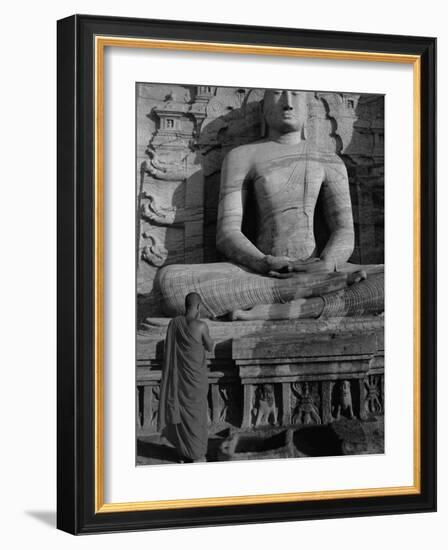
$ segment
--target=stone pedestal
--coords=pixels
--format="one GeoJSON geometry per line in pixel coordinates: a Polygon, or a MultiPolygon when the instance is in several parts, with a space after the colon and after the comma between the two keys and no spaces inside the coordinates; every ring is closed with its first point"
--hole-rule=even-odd
{"type": "MultiPolygon", "coordinates": [[[[216,344],[214,352],[208,356],[209,382],[209,432],[215,432],[224,427],[242,428],[248,430],[263,426],[297,426],[317,424],[329,424],[340,418],[365,420],[370,417],[384,415],[384,384],[383,317],[352,318],[341,319],[289,321],[209,322],[210,333],[216,344]]],[[[138,336],[137,381],[137,436],[156,434],[159,390],[163,360],[163,344],[169,319],[150,319],[138,336]]]]}
{"type": "MultiPolygon", "coordinates": [[[[238,368],[238,377],[244,388],[244,397],[242,427],[248,428],[256,426],[262,409],[277,411],[276,423],[283,426],[306,424],[328,424],[341,415],[363,419],[366,415],[364,384],[378,349],[378,341],[374,331],[364,334],[319,334],[306,337],[287,334],[271,336],[245,337],[234,340],[232,350],[233,359],[238,368]]],[[[265,414],[263,424],[273,422],[265,414]]]]}

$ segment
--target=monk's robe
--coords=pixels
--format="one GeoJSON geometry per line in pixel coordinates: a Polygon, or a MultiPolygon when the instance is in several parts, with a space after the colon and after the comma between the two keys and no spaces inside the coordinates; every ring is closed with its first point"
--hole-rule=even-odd
{"type": "Polygon", "coordinates": [[[158,427],[159,431],[174,445],[181,456],[193,460],[201,459],[206,456],[208,438],[207,429],[207,404],[208,382],[205,351],[202,341],[191,334],[185,316],[180,316],[170,320],[165,341],[164,356],[159,406],[158,427]]]}

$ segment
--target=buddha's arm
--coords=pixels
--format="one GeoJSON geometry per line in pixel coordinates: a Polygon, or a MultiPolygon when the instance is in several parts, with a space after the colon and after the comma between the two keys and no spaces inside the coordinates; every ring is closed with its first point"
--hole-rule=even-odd
{"type": "Polygon", "coordinates": [[[243,147],[238,147],[230,152],[224,160],[222,167],[219,205],[218,209],[217,232],[217,247],[229,260],[248,267],[257,272],[263,273],[267,271],[265,256],[241,231],[244,206],[245,208],[246,191],[245,187],[248,174],[250,170],[250,163],[247,150],[243,147]]]}
{"type": "Polygon", "coordinates": [[[323,206],[327,224],[331,232],[330,237],[320,257],[332,267],[347,261],[353,253],[354,245],[354,238],[353,217],[347,173],[344,163],[337,156],[327,162],[324,167],[325,173],[322,189],[323,193],[323,206]]]}

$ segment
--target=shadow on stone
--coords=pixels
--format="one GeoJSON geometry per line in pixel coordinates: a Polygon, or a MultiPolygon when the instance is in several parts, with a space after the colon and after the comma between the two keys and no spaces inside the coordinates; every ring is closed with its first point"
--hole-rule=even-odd
{"type": "Polygon", "coordinates": [[[143,460],[149,458],[157,461],[168,462],[177,462],[179,458],[178,454],[174,448],[162,442],[150,441],[141,439],[137,439],[137,456],[142,458],[143,460]]]}
{"type": "Polygon", "coordinates": [[[262,428],[251,431],[239,431],[232,434],[222,442],[218,454],[218,459],[227,461],[278,458],[285,458],[293,456],[292,440],[292,431],[278,428],[262,428]]]}
{"type": "Polygon", "coordinates": [[[334,431],[331,425],[325,426],[318,425],[314,426],[307,426],[295,431],[293,437],[294,446],[298,452],[309,457],[326,456],[336,456],[342,454],[341,440],[334,431]]]}

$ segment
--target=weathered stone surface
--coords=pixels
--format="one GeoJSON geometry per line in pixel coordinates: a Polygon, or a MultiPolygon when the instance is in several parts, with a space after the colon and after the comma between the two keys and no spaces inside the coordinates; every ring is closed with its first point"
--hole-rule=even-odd
{"type": "MultiPolygon", "coordinates": [[[[255,337],[263,341],[280,336],[287,338],[301,338],[310,339],[317,335],[324,335],[328,338],[334,337],[338,338],[348,334],[361,335],[367,333],[375,332],[379,350],[384,350],[384,320],[382,316],[366,316],[362,317],[333,318],[314,320],[309,319],[305,320],[296,319],[292,320],[264,321],[259,320],[227,322],[207,321],[210,334],[216,345],[213,353],[209,354],[210,360],[222,358],[227,360],[232,358],[232,343],[234,338],[255,337]]],[[[157,318],[147,318],[137,336],[137,365],[149,365],[151,361],[163,359],[163,344],[166,334],[167,327],[171,319],[164,317],[157,318]]]]}
{"type": "Polygon", "coordinates": [[[254,337],[248,336],[241,338],[234,338],[232,344],[232,354],[240,363],[258,361],[283,363],[292,361],[307,362],[315,360],[321,360],[332,361],[334,357],[341,359],[345,357],[361,357],[371,359],[378,349],[375,332],[365,333],[355,335],[340,333],[338,337],[333,333],[318,335],[302,337],[296,334],[283,334],[276,336],[271,334],[265,337],[261,334],[254,337]]]}
{"type": "MultiPolygon", "coordinates": [[[[354,418],[361,421],[384,414],[384,374],[383,321],[382,317],[333,319],[325,321],[309,321],[245,322],[227,323],[209,322],[210,333],[217,343],[214,352],[208,355],[209,383],[209,431],[214,433],[225,427],[252,429],[260,427],[326,425],[338,420],[354,418]]],[[[168,319],[154,319],[151,326],[153,331],[139,337],[137,370],[138,402],[139,409],[137,430],[140,435],[154,433],[157,419],[156,405],[163,357],[163,343],[168,319]]]]}
{"type": "Polygon", "coordinates": [[[221,445],[218,452],[218,459],[226,461],[235,460],[247,460],[277,458],[289,458],[294,456],[293,441],[293,434],[292,430],[282,430],[270,428],[266,429],[260,429],[254,432],[235,432],[225,439],[221,445]]]}
{"type": "Polygon", "coordinates": [[[271,393],[273,402],[272,408],[282,411],[278,416],[282,425],[295,424],[300,425],[328,423],[343,416],[364,419],[369,408],[365,404],[365,389],[362,384],[367,380],[374,357],[382,354],[375,332],[364,334],[320,334],[301,339],[293,335],[271,335],[267,337],[245,337],[232,341],[232,356],[238,368],[239,378],[244,387],[244,400],[242,425],[246,427],[257,426],[257,418],[254,414],[254,405],[260,381],[272,387],[271,393]],[[352,391],[356,396],[356,405],[353,404],[352,391]],[[276,398],[275,387],[278,387],[276,398]]]}
{"type": "Polygon", "coordinates": [[[319,422],[298,427],[278,428],[270,427],[257,429],[252,431],[232,430],[219,447],[217,459],[226,461],[233,460],[253,460],[279,458],[349,455],[358,454],[384,454],[384,421],[380,418],[365,422],[360,422],[355,419],[342,419],[330,425],[323,425],[319,422]]]}
{"type": "Polygon", "coordinates": [[[194,146],[195,139],[199,132],[199,128],[206,115],[204,97],[195,100],[197,87],[138,84],[137,89],[137,149],[138,179],[137,184],[138,232],[139,236],[137,285],[138,297],[138,323],[148,314],[160,312],[160,298],[154,286],[155,275],[161,266],[172,263],[203,262],[203,250],[204,200],[203,196],[204,180],[199,156],[194,146]]]}
{"type": "MultiPolygon", "coordinates": [[[[361,267],[346,263],[354,251],[354,228],[347,172],[344,162],[336,155],[322,152],[306,140],[308,109],[307,93],[284,90],[267,90],[264,96],[262,112],[267,132],[263,139],[234,148],[225,158],[222,166],[217,225],[217,247],[231,263],[167,266],[160,272],[158,281],[167,314],[175,316],[182,313],[184,296],[191,292],[198,293],[210,315],[216,317],[231,313],[233,319],[313,318],[322,315],[350,315],[382,310],[384,301],[382,274],[378,266],[373,276],[361,267]],[[248,194],[253,196],[256,212],[256,232],[251,239],[243,231],[243,221],[248,194]],[[316,243],[314,216],[319,197],[321,201],[321,218],[330,230],[321,250],[316,243]]],[[[349,108],[350,122],[345,124],[346,132],[353,131],[353,113],[349,108]]]]}

